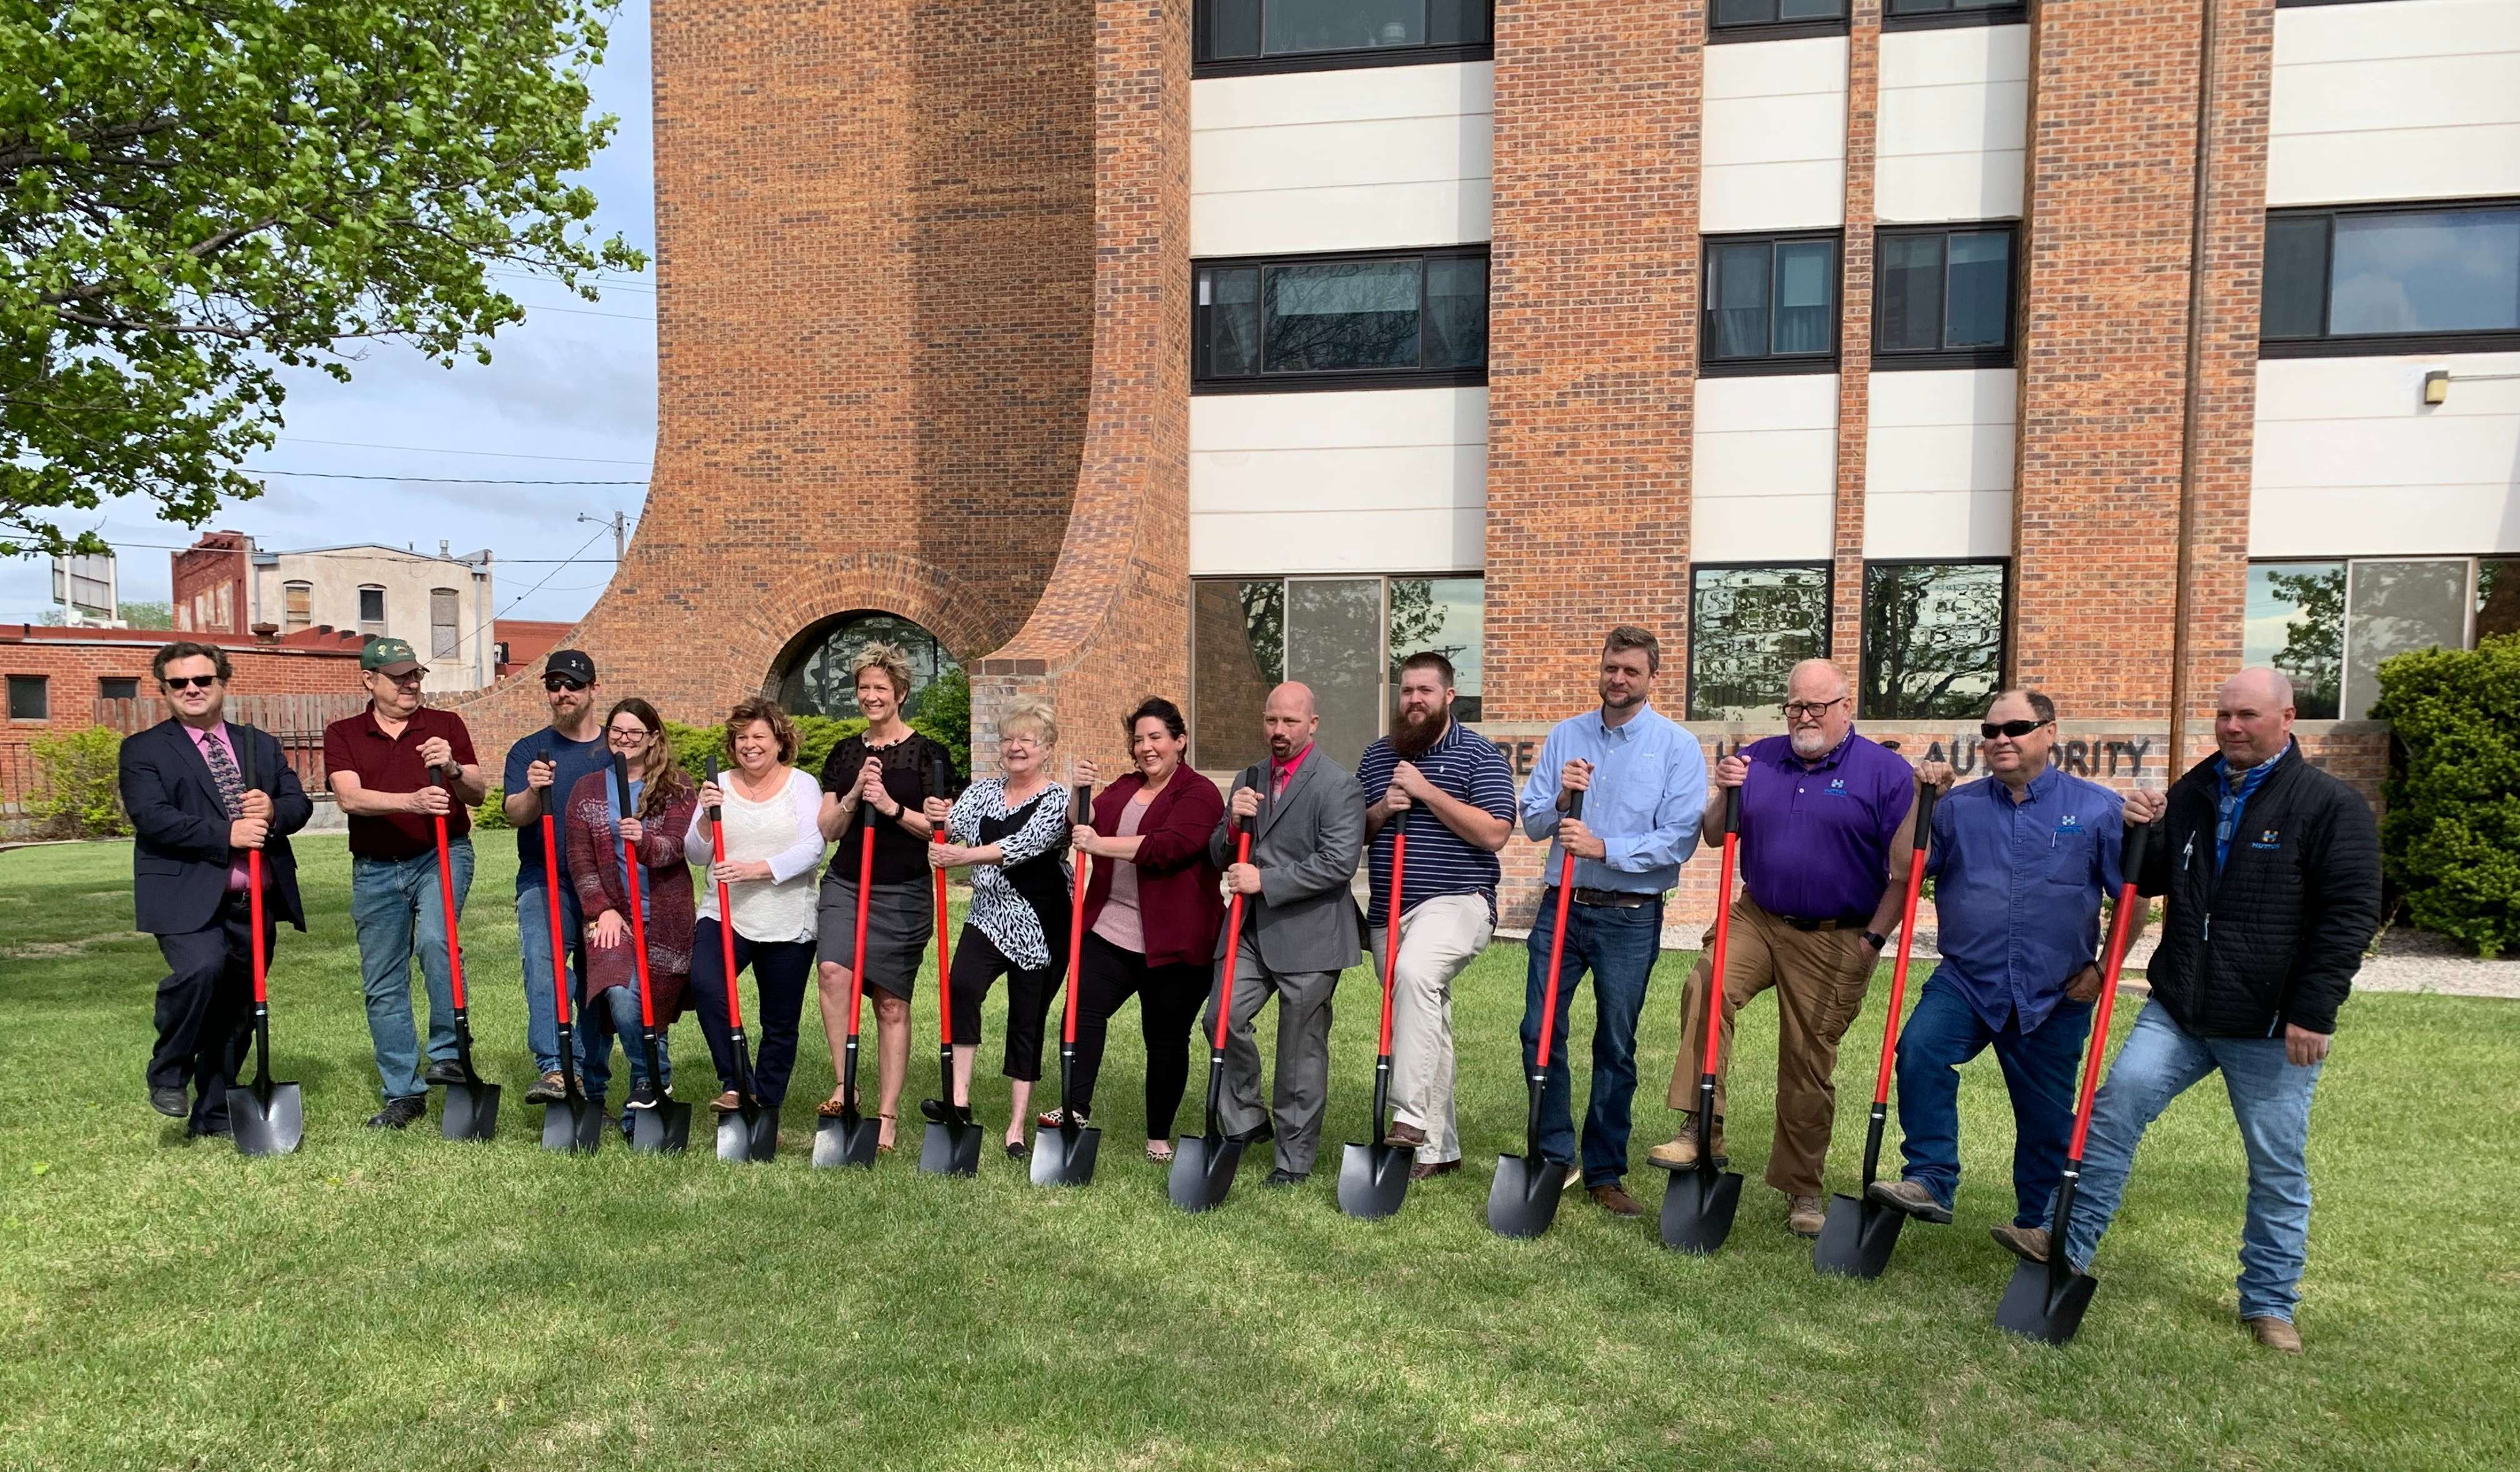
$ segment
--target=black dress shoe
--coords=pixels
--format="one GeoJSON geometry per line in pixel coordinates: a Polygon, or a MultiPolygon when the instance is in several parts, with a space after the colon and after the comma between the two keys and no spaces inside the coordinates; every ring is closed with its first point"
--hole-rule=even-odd
{"type": "Polygon", "coordinates": [[[468,1077],[460,1062],[441,1060],[431,1062],[427,1069],[423,1079],[426,1084],[435,1086],[467,1083],[468,1077]]]}
{"type": "Polygon", "coordinates": [[[179,1086],[153,1086],[148,1090],[151,1106],[162,1115],[174,1118],[185,1118],[191,1113],[191,1102],[185,1089],[179,1086]]]}
{"type": "Polygon", "coordinates": [[[366,1121],[367,1128],[400,1130],[425,1116],[427,1105],[426,1095],[413,1095],[389,1099],[381,1111],[366,1121]]]}
{"type": "Polygon", "coordinates": [[[1027,1159],[1030,1153],[1030,1146],[1025,1140],[1007,1141],[1003,1147],[1008,1159],[1019,1161],[1027,1159]]]}
{"type": "Polygon", "coordinates": [[[1309,1173],[1298,1173],[1279,1168],[1273,1170],[1264,1182],[1265,1186],[1282,1187],[1300,1185],[1309,1179],[1309,1173]]]}
{"type": "Polygon", "coordinates": [[[1265,1119],[1260,1124],[1247,1131],[1227,1136],[1226,1137],[1246,1145],[1271,1141],[1274,1139],[1274,1126],[1272,1121],[1265,1119]]]}
{"type": "Polygon", "coordinates": [[[208,1125],[188,1127],[187,1136],[191,1138],[232,1138],[234,1132],[230,1123],[223,1120],[208,1125]]]}

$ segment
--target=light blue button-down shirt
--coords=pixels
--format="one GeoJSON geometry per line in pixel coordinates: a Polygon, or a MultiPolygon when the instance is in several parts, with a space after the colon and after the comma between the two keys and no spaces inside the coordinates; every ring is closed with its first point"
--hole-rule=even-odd
{"type": "Polygon", "coordinates": [[[1555,808],[1563,764],[1581,758],[1595,768],[1581,817],[1588,829],[1605,844],[1602,861],[1578,859],[1573,876],[1576,887],[1660,895],[1677,885],[1680,867],[1695,849],[1710,781],[1698,739],[1646,703],[1621,727],[1606,726],[1598,710],[1558,723],[1548,737],[1520,795],[1522,825],[1529,838],[1551,840],[1544,880],[1554,884],[1563,856],[1552,835],[1563,815],[1555,808]]]}

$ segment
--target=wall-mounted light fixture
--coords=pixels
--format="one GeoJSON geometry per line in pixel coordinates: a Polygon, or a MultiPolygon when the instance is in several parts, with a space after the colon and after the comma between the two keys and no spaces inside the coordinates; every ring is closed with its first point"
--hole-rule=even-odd
{"type": "Polygon", "coordinates": [[[2452,376],[2448,370],[2435,369],[2425,372],[2422,381],[2421,402],[2427,406],[2439,406],[2446,402],[2452,376]]]}

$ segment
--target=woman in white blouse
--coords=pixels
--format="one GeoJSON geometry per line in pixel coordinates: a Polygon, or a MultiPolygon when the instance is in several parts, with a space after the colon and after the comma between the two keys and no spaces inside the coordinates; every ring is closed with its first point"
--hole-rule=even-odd
{"type": "Polygon", "coordinates": [[[725,750],[733,764],[716,784],[703,783],[684,846],[685,859],[709,870],[698,900],[690,990],[722,1088],[711,1107],[723,1113],[738,1108],[736,1061],[730,1036],[717,883],[726,882],[732,910],[736,967],[752,971],[757,998],[748,1014],[754,1046],[753,1088],[759,1103],[775,1110],[784,1097],[795,1058],[801,1004],[815,965],[817,882],[825,846],[818,824],[822,793],[817,779],[790,766],[796,751],[795,728],[776,702],[756,697],[738,703],[725,724],[725,750]],[[707,812],[721,806],[728,857],[715,862],[707,812]]]}
{"type": "MultiPolygon", "coordinates": [[[[1004,1074],[1012,1083],[1012,1102],[1005,1138],[1006,1154],[1019,1160],[1028,1154],[1024,1126],[1033,1086],[1041,1077],[1045,1018],[1065,972],[1069,924],[1068,872],[1064,860],[1070,825],[1067,789],[1047,777],[1058,735],[1048,706],[1025,702],[1011,709],[997,723],[1003,778],[975,781],[955,802],[927,798],[926,816],[945,826],[946,842],[930,845],[929,863],[938,869],[969,867],[972,900],[952,961],[948,987],[952,1021],[956,1106],[968,1108],[983,999],[1001,974],[1008,978],[1009,994],[1004,1074]]],[[[942,1117],[942,1101],[926,1100],[922,1109],[931,1120],[942,1117]]]]}

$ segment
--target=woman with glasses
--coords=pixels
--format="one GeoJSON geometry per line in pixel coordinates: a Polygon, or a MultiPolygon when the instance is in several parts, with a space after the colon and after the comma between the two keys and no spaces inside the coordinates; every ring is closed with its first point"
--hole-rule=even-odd
{"type": "Polygon", "coordinates": [[[585,1012],[580,1033],[582,1082],[588,1097],[601,1102],[608,1088],[612,1040],[618,1033],[633,1075],[627,1109],[654,1108],[671,1089],[671,1067],[663,1031],[681,1012],[693,958],[695,901],[682,844],[698,800],[695,784],[672,761],[662,719],[649,702],[632,696],[614,703],[605,722],[609,751],[626,762],[631,781],[626,811],[610,769],[582,776],[569,790],[565,812],[568,872],[587,922],[585,1012]],[[638,965],[629,914],[638,905],[646,943],[648,981],[657,1036],[653,1077],[639,1037],[643,1027],[638,965]],[[636,872],[624,870],[624,843],[636,854],[636,872]]]}
{"type": "MultiPolygon", "coordinates": [[[[1012,1081],[1012,1103],[1004,1143],[1009,1158],[1021,1159],[1029,1153],[1022,1122],[1041,1072],[1044,1024],[1050,1002],[1064,977],[1069,930],[1068,790],[1049,778],[1047,757],[1058,741],[1056,726],[1048,706],[1028,701],[1007,711],[997,725],[1003,777],[976,781],[953,803],[931,795],[923,805],[929,821],[943,825],[947,841],[929,846],[928,861],[936,869],[969,868],[972,901],[953,957],[948,988],[953,1041],[955,1106],[968,1110],[982,1001],[1002,974],[1009,984],[1004,1076],[1012,1081]]],[[[944,1118],[943,1101],[928,1100],[922,1107],[931,1120],[944,1118]]]]}

